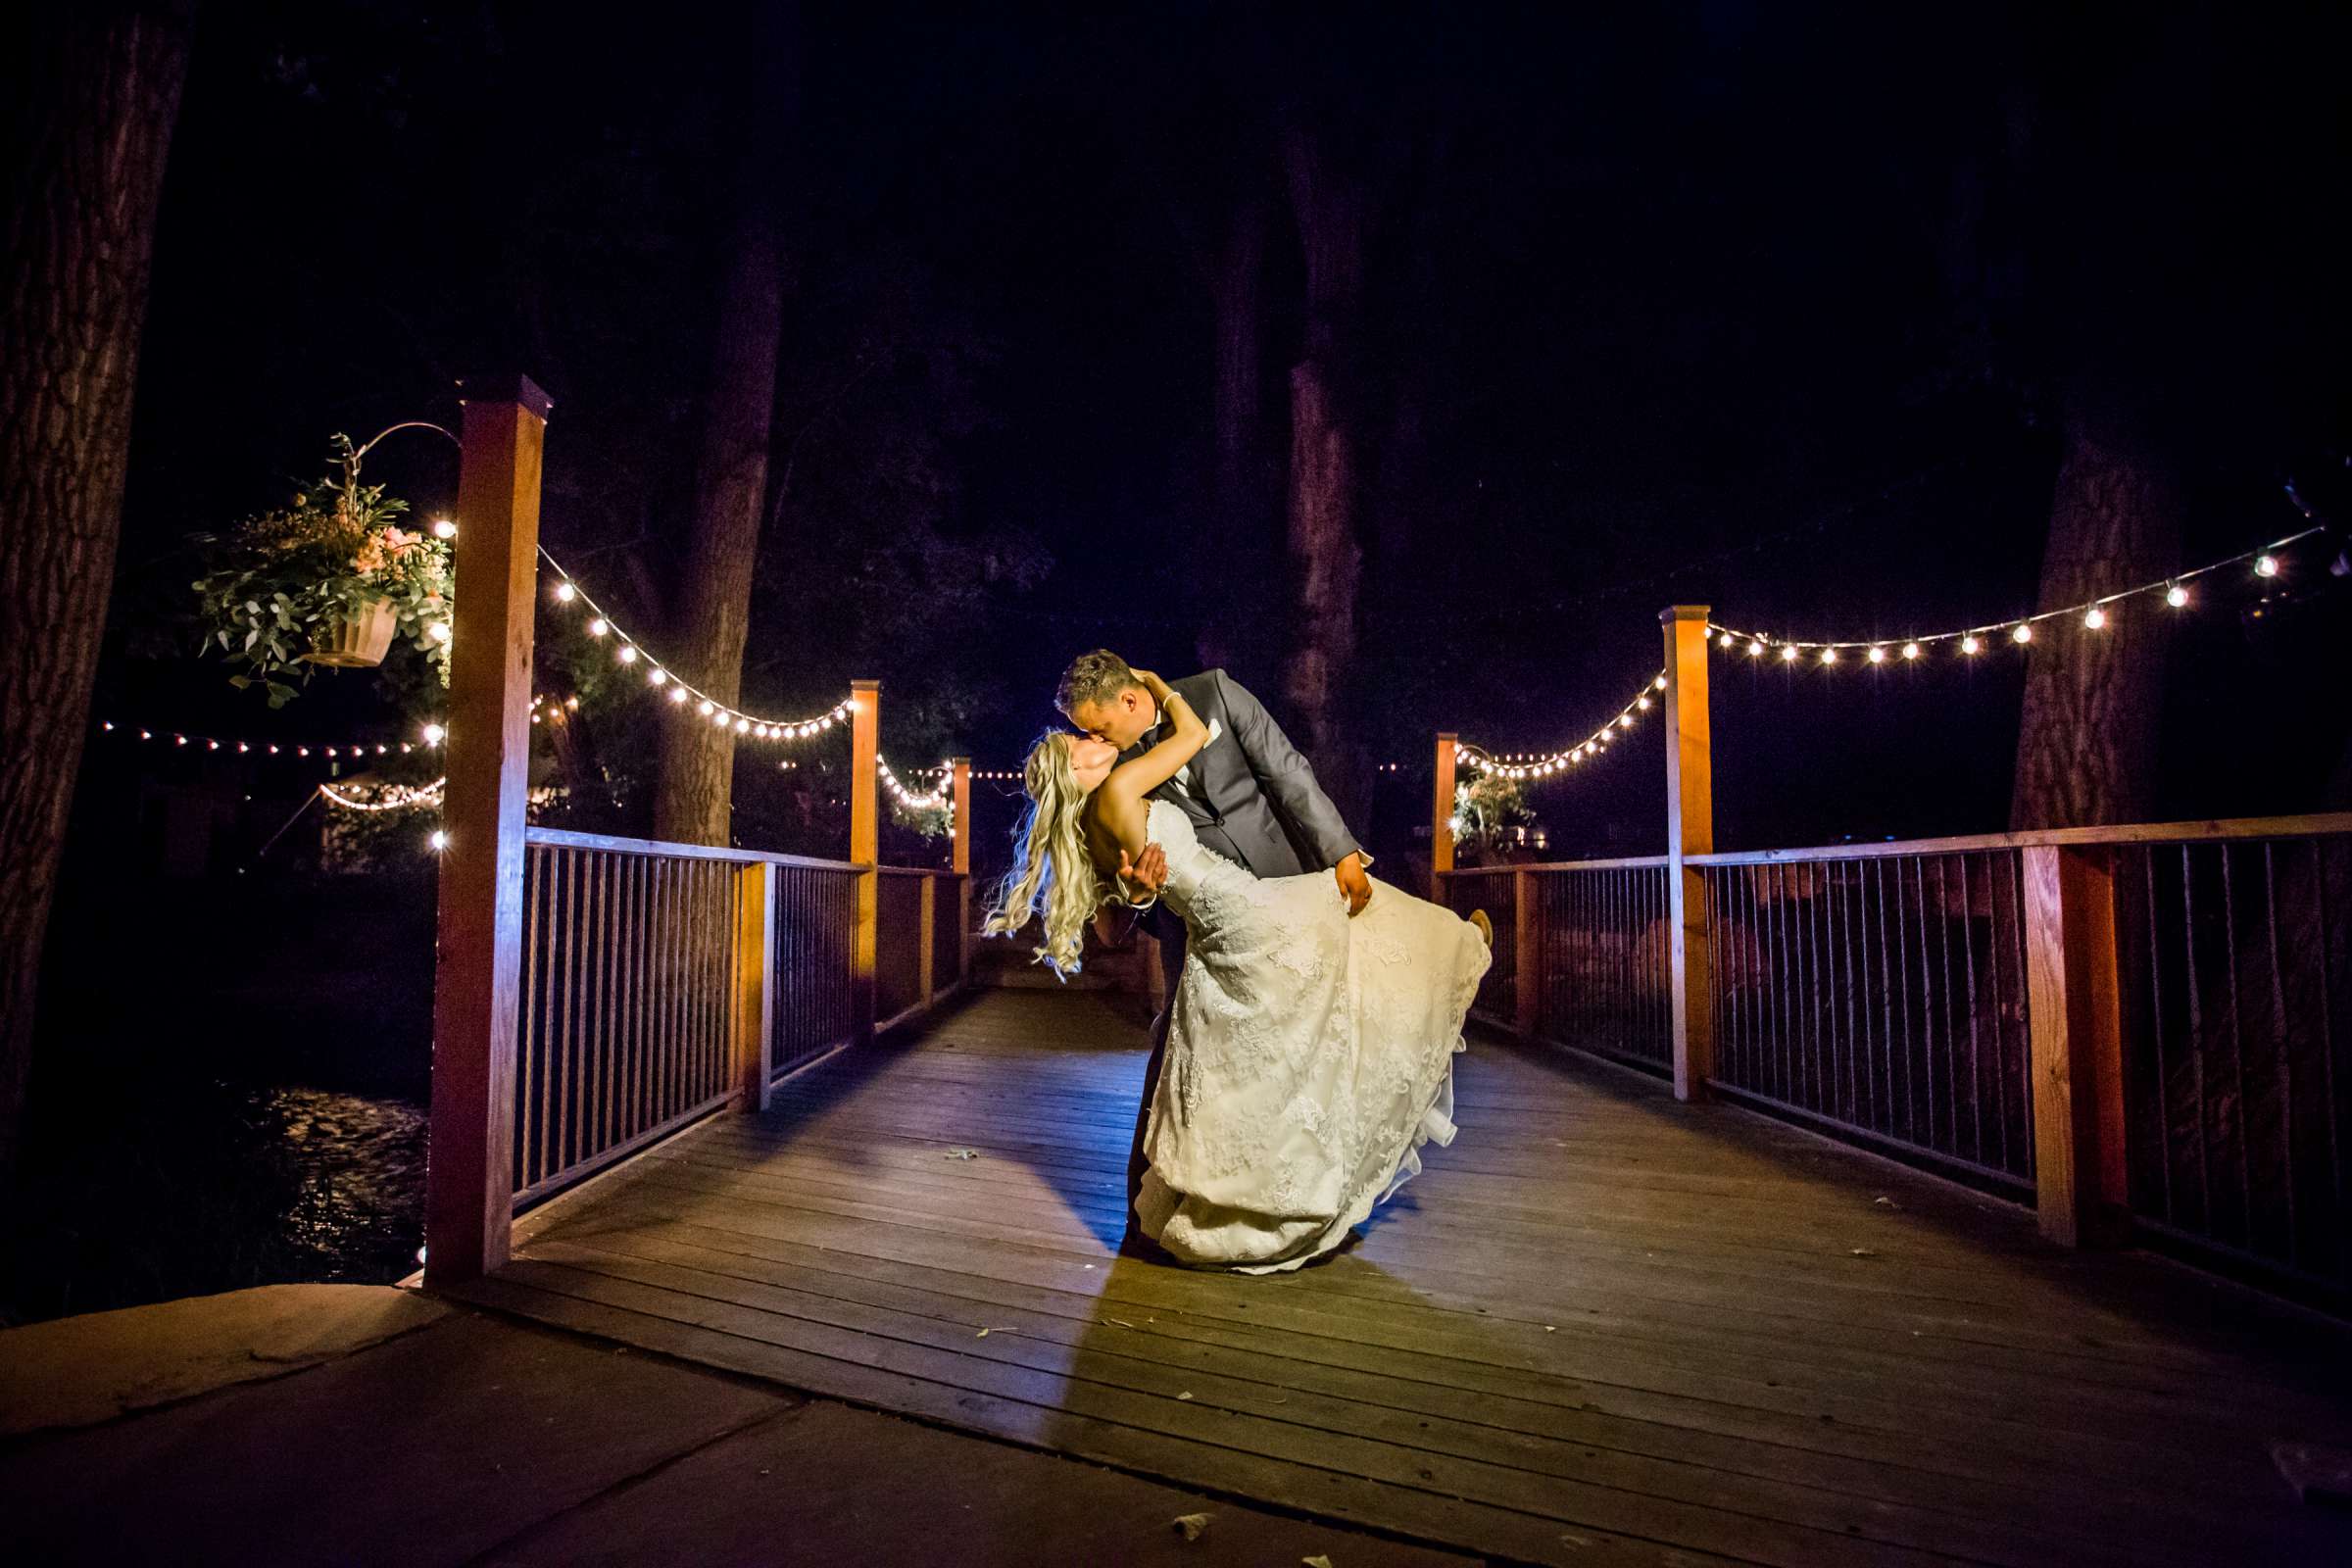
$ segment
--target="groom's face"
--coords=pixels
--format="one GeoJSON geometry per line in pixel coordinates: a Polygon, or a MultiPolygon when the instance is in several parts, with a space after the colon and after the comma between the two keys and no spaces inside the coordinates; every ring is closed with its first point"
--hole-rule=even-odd
{"type": "Polygon", "coordinates": [[[1150,695],[1140,687],[1130,686],[1106,700],[1078,703],[1067,715],[1075,726],[1090,736],[1125,751],[1158,722],[1157,710],[1150,695]]]}

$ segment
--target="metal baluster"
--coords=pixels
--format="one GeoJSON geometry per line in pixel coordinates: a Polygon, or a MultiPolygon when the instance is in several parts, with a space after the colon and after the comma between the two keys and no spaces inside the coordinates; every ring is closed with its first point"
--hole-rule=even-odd
{"type": "Polygon", "coordinates": [[[2250,1250],[2255,1250],[2254,1209],[2251,1191],[2250,1151],[2245,1108],[2247,1094],[2239,986],[2231,847],[2227,844],[2218,846],[2223,881],[2223,936],[2229,985],[2229,1014],[2234,1092],[2232,1100],[2241,1203],[2239,1240],[2250,1250]]]}
{"type": "Polygon", "coordinates": [[[2265,893],[2265,909],[2273,992],[2273,1029],[2278,1067],[2281,1149],[2282,1201],[2287,1240],[2287,1255],[2290,1266],[2301,1268],[2302,1252],[2296,1207],[2296,1173],[2293,1133],[2293,1078],[2289,1032],[2278,934],[2275,843],[2265,840],[2262,845],[2265,893]]]}
{"type": "Polygon", "coordinates": [[[2163,1213],[2166,1224],[2177,1224],[2173,1188],[2174,1131],[2169,1108],[2169,1068],[2165,1038],[2165,1017],[2162,981],[2163,952],[2160,940],[2153,846],[2142,846],[2137,853],[2142,864],[2148,922],[2147,965],[2150,984],[2150,1015],[2153,1038],[2154,1063],[2153,1073],[2158,1114],[2157,1150],[2163,1213]]]}
{"type": "Polygon", "coordinates": [[[2191,1082],[2196,1106],[2198,1172],[2200,1192],[2200,1221],[2210,1234],[2215,1230],[2210,1172],[2210,1113],[2205,1085],[2205,1047],[2202,987],[2195,957],[2195,921],[2191,847],[2185,843],[2180,847],[2183,901],[2184,971],[2188,995],[2191,1082]]]}

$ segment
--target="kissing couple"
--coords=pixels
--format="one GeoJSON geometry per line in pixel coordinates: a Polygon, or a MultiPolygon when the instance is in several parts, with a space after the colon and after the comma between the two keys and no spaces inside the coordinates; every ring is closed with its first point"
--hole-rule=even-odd
{"type": "Polygon", "coordinates": [[[1009,936],[1036,920],[1043,926],[1038,957],[1061,975],[1077,970],[1086,927],[1114,903],[1140,909],[1169,970],[1168,1005],[1155,1022],[1127,1183],[1130,1225],[1184,1264],[1263,1273],[1292,1269],[1339,1246],[1358,1222],[1420,1169],[1419,1146],[1452,1142],[1452,1063],[1468,1008],[1491,959],[1492,928],[1368,876],[1366,857],[1299,754],[1255,698],[1219,668],[1169,683],[1102,649],[1079,657],[1062,676],[1055,705],[1076,729],[1049,731],[1027,755],[1023,778],[1031,808],[1016,837],[1014,864],[992,902],[984,932],[1009,936]]]}

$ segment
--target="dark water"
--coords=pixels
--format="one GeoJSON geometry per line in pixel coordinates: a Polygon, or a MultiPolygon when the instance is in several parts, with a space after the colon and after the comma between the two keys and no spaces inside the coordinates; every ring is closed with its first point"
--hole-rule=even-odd
{"type": "Polygon", "coordinates": [[[45,989],[22,1182],[0,1224],[6,1266],[0,1278],[0,1321],[19,1322],[278,1282],[391,1282],[414,1270],[421,1242],[431,1004],[432,881],[414,876],[334,882],[155,884],[100,908],[62,908],[45,989]]]}

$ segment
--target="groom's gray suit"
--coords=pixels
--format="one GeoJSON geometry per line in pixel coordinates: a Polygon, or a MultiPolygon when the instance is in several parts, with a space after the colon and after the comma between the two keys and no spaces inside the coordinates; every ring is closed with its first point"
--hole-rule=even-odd
{"type": "MultiPolygon", "coordinates": [[[[1219,668],[1170,682],[1213,735],[1182,773],[1151,791],[1152,798],[1168,802],[1188,816],[1200,843],[1262,879],[1329,869],[1360,848],[1316,781],[1310,765],[1253,695],[1219,668]]],[[[1145,1165],[1143,1142],[1163,1060],[1168,1023],[1184,959],[1186,930],[1181,919],[1155,902],[1143,915],[1142,924],[1159,943],[1169,1004],[1155,1023],[1130,1156],[1127,1185],[1129,1224],[1145,1165]]],[[[1120,760],[1138,757],[1164,736],[1164,727],[1147,732],[1120,760]]]]}

